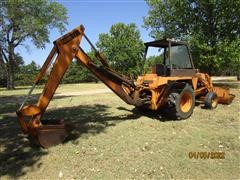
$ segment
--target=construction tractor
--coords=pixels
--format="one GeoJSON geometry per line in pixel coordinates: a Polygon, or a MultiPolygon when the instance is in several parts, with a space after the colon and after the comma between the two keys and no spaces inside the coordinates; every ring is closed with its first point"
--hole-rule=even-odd
{"type": "Polygon", "coordinates": [[[23,132],[27,134],[39,145],[46,148],[63,142],[68,134],[65,125],[63,121],[46,121],[41,119],[60,82],[64,74],[70,65],[73,59],[77,59],[81,64],[89,70],[117,95],[128,104],[135,106],[143,111],[148,110],[155,111],[167,109],[169,113],[173,114],[175,119],[185,119],[190,117],[193,112],[196,100],[203,102],[207,108],[212,109],[216,108],[218,103],[229,104],[233,101],[234,95],[230,94],[228,89],[213,86],[211,79],[208,74],[200,73],[195,69],[189,49],[188,45],[184,42],[167,39],[159,40],[145,43],[146,47],[145,58],[149,47],[153,47],[161,50],[162,54],[162,64],[157,64],[152,68],[152,72],[138,77],[135,81],[130,78],[120,74],[110,68],[108,63],[102,54],[98,52],[85,33],[84,25],[80,26],[56,40],[52,49],[35,80],[33,85],[21,106],[17,111],[17,115],[19,123],[23,132]],[[36,104],[25,105],[33,90],[46,73],[50,66],[52,67],[51,71],[44,88],[36,104]],[[97,65],[84,51],[81,47],[80,44],[82,38],[85,38],[95,52],[96,58],[100,61],[101,65],[97,65]]]}

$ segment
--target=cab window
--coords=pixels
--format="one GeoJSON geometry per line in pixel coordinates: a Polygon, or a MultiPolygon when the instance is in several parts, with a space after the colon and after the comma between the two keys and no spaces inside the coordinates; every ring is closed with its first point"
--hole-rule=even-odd
{"type": "MultiPolygon", "coordinates": [[[[189,55],[187,47],[185,45],[181,45],[179,46],[172,46],[170,50],[171,55],[170,56],[170,62],[172,66],[172,68],[187,69],[191,69],[192,67],[192,66],[189,55]]],[[[169,65],[169,61],[167,59],[166,63],[169,65]]]]}

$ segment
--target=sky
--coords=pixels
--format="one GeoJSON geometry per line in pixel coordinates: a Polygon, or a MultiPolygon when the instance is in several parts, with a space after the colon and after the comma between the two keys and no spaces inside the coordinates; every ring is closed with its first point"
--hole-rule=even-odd
{"type": "MultiPolygon", "coordinates": [[[[127,23],[135,23],[140,31],[141,35],[141,38],[144,42],[154,40],[149,37],[149,31],[142,27],[143,25],[143,17],[147,15],[148,11],[148,6],[144,0],[56,0],[60,3],[67,8],[68,14],[68,25],[66,26],[67,30],[66,32],[70,31],[81,24],[83,24],[85,28],[85,33],[94,44],[98,41],[98,37],[100,33],[105,33],[109,32],[111,25],[120,22],[127,23]]],[[[33,59],[39,66],[43,64],[50,51],[53,46],[52,42],[62,36],[55,28],[50,31],[50,43],[47,43],[45,49],[36,49],[29,39],[26,42],[27,47],[17,47],[16,52],[19,52],[23,58],[26,64],[30,63],[33,59]]],[[[86,42],[81,42],[81,46],[85,51],[89,51],[90,49],[86,42]]]]}

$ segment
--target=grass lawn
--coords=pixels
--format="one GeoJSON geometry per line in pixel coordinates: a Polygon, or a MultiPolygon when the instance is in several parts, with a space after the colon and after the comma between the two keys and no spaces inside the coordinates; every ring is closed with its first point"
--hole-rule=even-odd
{"type": "MultiPolygon", "coordinates": [[[[236,97],[231,105],[220,105],[214,110],[203,110],[200,105],[195,108],[193,114],[189,119],[178,121],[158,119],[156,117],[144,116],[135,110],[133,106],[126,105],[119,97],[112,93],[72,96],[56,96],[51,102],[44,116],[45,119],[64,119],[66,123],[71,123],[75,127],[65,143],[48,149],[44,149],[33,146],[19,128],[15,112],[20,105],[28,89],[21,87],[13,91],[0,90],[0,179],[13,179],[17,178],[26,179],[140,179],[207,179],[240,179],[240,84],[235,81],[225,82],[219,81],[218,84],[229,86],[236,97]],[[189,152],[225,152],[225,159],[189,159],[189,152]]],[[[102,89],[106,88],[102,83],[96,84],[81,84],[61,85],[57,91],[59,93],[86,91],[90,89],[102,89]]],[[[29,102],[36,102],[41,91],[39,87],[31,97],[29,102]]]]}

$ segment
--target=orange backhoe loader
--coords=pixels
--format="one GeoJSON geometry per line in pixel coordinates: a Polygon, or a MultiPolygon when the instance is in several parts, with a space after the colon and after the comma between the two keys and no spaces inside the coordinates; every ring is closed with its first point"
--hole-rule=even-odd
{"type": "Polygon", "coordinates": [[[145,56],[149,47],[161,48],[163,53],[163,64],[157,64],[152,69],[152,73],[141,75],[135,81],[116,72],[110,68],[106,60],[96,49],[85,34],[83,25],[80,26],[58,39],[54,42],[54,46],[47,58],[41,70],[27,96],[21,106],[17,111],[17,115],[22,131],[27,134],[41,146],[46,148],[63,142],[67,135],[63,121],[47,123],[41,119],[60,82],[64,74],[74,58],[78,60],[81,64],[87,68],[117,95],[124,101],[129,104],[137,107],[144,111],[146,109],[154,111],[166,109],[177,119],[185,119],[191,116],[195,105],[195,99],[205,103],[206,108],[216,108],[218,103],[229,104],[235,96],[230,94],[228,89],[213,86],[211,79],[208,74],[199,73],[194,67],[192,59],[187,44],[183,42],[166,39],[145,43],[146,47],[145,56]],[[33,105],[25,105],[29,96],[35,87],[43,77],[52,62],[53,64],[51,72],[37,103],[33,105]],[[85,38],[95,52],[97,59],[101,62],[100,66],[96,65],[80,46],[81,38],[85,38]]]}

